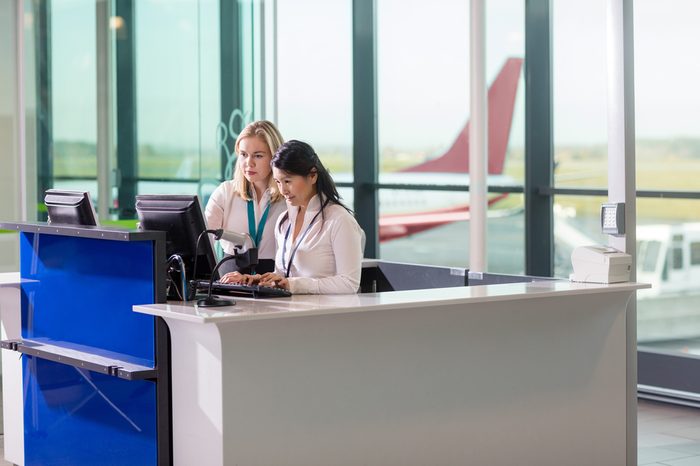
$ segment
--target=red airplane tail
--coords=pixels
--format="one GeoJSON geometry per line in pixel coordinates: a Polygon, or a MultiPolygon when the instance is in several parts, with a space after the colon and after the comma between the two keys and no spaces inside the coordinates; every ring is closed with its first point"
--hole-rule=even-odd
{"type": "MultiPolygon", "coordinates": [[[[503,172],[506,153],[512,121],[519,78],[523,62],[523,58],[508,58],[490,87],[488,93],[489,138],[488,143],[489,152],[488,163],[488,174],[495,175],[503,172]]],[[[402,172],[434,172],[469,173],[469,133],[470,123],[468,122],[459,134],[449,150],[439,157],[411,167],[400,170],[402,172]]]]}

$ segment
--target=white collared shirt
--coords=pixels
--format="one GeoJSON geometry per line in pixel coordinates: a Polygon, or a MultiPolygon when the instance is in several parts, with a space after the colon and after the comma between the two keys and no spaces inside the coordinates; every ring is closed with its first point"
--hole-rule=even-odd
{"type": "MultiPolygon", "coordinates": [[[[241,198],[234,189],[233,180],[222,182],[215,190],[206,205],[205,214],[208,228],[213,229],[222,228],[227,231],[242,233],[249,233],[247,201],[241,198]]],[[[258,246],[258,259],[275,259],[275,239],[273,230],[278,218],[287,208],[283,198],[271,204],[261,240],[258,246]]],[[[256,229],[270,198],[270,193],[267,189],[259,201],[253,189],[253,198],[256,229]]],[[[222,239],[220,242],[224,252],[231,255],[235,253],[234,244],[222,239]]]]}
{"type": "Polygon", "coordinates": [[[302,294],[342,294],[355,293],[359,290],[362,262],[362,231],[354,217],[342,206],[329,202],[310,227],[311,221],[321,209],[320,197],[316,194],[309,202],[301,229],[293,245],[292,240],[294,225],[298,212],[298,207],[287,206],[288,218],[281,215],[275,227],[275,235],[277,243],[276,272],[284,277],[292,253],[296,247],[289,271],[289,285],[291,293],[302,294]],[[285,241],[288,228],[289,234],[285,241]]]}

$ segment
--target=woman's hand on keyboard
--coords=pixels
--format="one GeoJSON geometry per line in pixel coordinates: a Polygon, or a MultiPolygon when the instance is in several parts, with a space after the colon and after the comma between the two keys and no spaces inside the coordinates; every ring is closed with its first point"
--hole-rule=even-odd
{"type": "Polygon", "coordinates": [[[239,271],[233,271],[235,272],[230,272],[221,277],[219,280],[222,283],[240,283],[243,276],[243,275],[238,272],[239,271]]]}
{"type": "Polygon", "coordinates": [[[269,272],[262,275],[258,284],[261,286],[274,287],[281,288],[289,291],[289,281],[285,278],[278,274],[271,272],[269,272]]]}
{"type": "Polygon", "coordinates": [[[236,271],[234,272],[230,272],[221,277],[219,281],[222,283],[229,283],[238,284],[253,285],[258,283],[261,279],[261,275],[252,275],[242,274],[236,271]]]}

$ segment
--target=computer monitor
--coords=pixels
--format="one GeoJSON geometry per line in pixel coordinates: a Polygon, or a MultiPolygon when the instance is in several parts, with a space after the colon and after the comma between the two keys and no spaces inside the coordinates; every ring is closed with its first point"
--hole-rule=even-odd
{"type": "Polygon", "coordinates": [[[96,214],[88,192],[53,189],[49,189],[45,193],[44,201],[48,212],[48,222],[53,224],[92,226],[97,226],[96,214]]]}
{"type": "Polygon", "coordinates": [[[136,200],[136,208],[141,230],[157,230],[166,232],[166,259],[176,254],[182,257],[185,267],[187,280],[198,279],[209,279],[216,262],[209,235],[204,235],[201,240],[198,251],[196,251],[196,243],[201,233],[207,229],[197,195],[137,195],[136,200]],[[197,270],[194,270],[195,262],[197,256],[196,264],[197,270]]]}

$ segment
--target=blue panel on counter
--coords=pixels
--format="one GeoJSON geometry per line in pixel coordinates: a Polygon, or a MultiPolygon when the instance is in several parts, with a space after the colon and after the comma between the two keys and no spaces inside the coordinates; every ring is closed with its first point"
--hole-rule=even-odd
{"type": "Polygon", "coordinates": [[[154,364],[154,317],[132,312],[132,305],[154,302],[154,265],[153,243],[149,241],[116,241],[23,232],[20,236],[20,277],[36,281],[22,284],[22,338],[43,338],[97,347],[142,359],[154,364]]]}
{"type": "Polygon", "coordinates": [[[156,434],[156,386],[154,382],[140,381],[128,381],[25,355],[23,361],[25,402],[24,409],[25,464],[46,466],[115,465],[155,465],[157,461],[156,434]]]}

